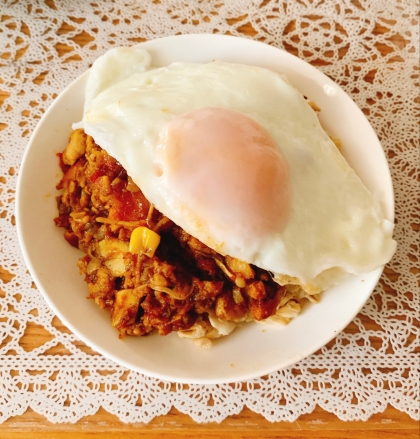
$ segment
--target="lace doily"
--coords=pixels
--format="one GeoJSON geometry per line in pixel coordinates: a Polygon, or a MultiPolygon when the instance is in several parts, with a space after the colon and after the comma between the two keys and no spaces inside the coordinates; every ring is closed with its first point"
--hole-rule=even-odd
{"type": "Polygon", "coordinates": [[[0,282],[0,421],[23,413],[29,407],[54,422],[74,422],[102,407],[125,422],[147,422],[175,407],[198,422],[217,421],[238,413],[246,406],[272,421],[293,420],[319,406],[345,420],[364,420],[391,405],[415,418],[419,417],[418,327],[419,317],[418,279],[419,275],[418,135],[419,129],[418,2],[411,0],[315,0],[279,1],[219,0],[203,1],[159,0],[108,0],[99,2],[52,0],[30,2],[5,0],[0,11],[0,97],[2,101],[0,117],[1,142],[0,149],[0,282]],[[387,153],[395,186],[397,254],[386,268],[377,289],[354,321],[327,346],[294,366],[262,378],[232,385],[175,385],[129,371],[94,353],[61,325],[47,306],[26,270],[17,241],[14,216],[14,197],[17,174],[25,146],[40,117],[63,88],[89,67],[95,58],[111,47],[179,33],[217,33],[249,37],[285,49],[319,68],[344,88],[369,118],[387,153]],[[39,347],[28,342],[34,330],[46,339],[39,347]]]}

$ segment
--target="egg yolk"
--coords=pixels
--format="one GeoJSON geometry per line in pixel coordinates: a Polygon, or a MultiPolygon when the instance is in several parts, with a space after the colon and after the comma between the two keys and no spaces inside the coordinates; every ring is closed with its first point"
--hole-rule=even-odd
{"type": "Polygon", "coordinates": [[[161,137],[161,143],[158,149],[160,178],[166,179],[166,183],[175,197],[195,215],[200,224],[216,224],[226,230],[244,226],[251,233],[261,233],[269,231],[280,231],[286,223],[289,215],[291,203],[291,193],[288,166],[279,148],[265,128],[249,117],[232,110],[211,107],[195,110],[180,116],[169,123],[161,137]]]}

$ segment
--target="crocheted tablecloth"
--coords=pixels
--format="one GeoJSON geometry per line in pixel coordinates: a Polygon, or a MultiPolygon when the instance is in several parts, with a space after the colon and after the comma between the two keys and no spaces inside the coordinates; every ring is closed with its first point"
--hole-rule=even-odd
{"type": "Polygon", "coordinates": [[[235,0],[188,1],[168,0],[154,1],[124,0],[92,2],[82,1],[6,1],[0,5],[0,249],[0,421],[22,413],[29,407],[54,422],[74,422],[102,407],[126,422],[147,422],[175,407],[198,422],[220,421],[247,406],[270,420],[293,420],[319,406],[345,420],[364,420],[391,405],[415,418],[419,416],[418,328],[419,316],[419,262],[418,145],[419,125],[418,3],[412,0],[370,1],[331,0],[263,1],[235,0]],[[387,266],[375,291],[353,322],[329,344],[296,365],[261,378],[230,385],[176,385],[129,371],[90,350],[59,322],[37,290],[24,264],[17,240],[14,213],[15,186],[21,158],[30,136],[43,113],[63,89],[90,66],[94,59],[112,47],[180,33],[217,33],[244,36],[284,49],[317,67],[344,88],[362,110],[376,131],[386,152],[395,188],[397,253],[387,266]]]}

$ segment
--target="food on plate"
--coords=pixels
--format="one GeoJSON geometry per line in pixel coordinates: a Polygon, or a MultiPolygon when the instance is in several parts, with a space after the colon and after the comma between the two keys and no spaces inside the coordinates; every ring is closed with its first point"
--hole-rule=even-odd
{"type": "MultiPolygon", "coordinates": [[[[92,138],[79,129],[74,131],[60,161],[64,175],[58,187],[64,191],[58,198],[59,214],[55,220],[57,226],[65,228],[64,237],[72,245],[86,253],[77,264],[87,283],[90,297],[100,306],[110,310],[112,324],[123,335],[145,335],[155,331],[163,335],[178,330],[181,336],[193,338],[216,338],[233,330],[239,322],[269,318],[285,324],[300,311],[300,303],[307,295],[301,290],[295,290],[290,286],[285,287],[275,283],[270,273],[232,257],[219,254],[187,233],[154,208],[118,162],[97,145],[92,138]]],[[[311,295],[310,300],[315,301],[316,297],[311,295]]]]}
{"type": "Polygon", "coordinates": [[[151,68],[151,56],[141,48],[114,48],[95,62],[88,78],[83,120],[76,124],[69,145],[61,157],[64,176],[59,186],[65,191],[58,199],[59,213],[56,224],[66,228],[66,240],[87,252],[78,265],[86,277],[91,296],[102,306],[110,309],[112,322],[122,334],[145,335],[157,329],[162,335],[175,330],[182,336],[203,339],[228,334],[239,322],[280,320],[284,322],[298,314],[302,299],[317,300],[318,294],[347,275],[368,272],[386,263],[394,252],[393,225],[384,218],[379,205],[350,167],[319,123],[315,109],[284,77],[268,69],[216,61],[205,64],[175,63],[163,68],[151,68]]]}

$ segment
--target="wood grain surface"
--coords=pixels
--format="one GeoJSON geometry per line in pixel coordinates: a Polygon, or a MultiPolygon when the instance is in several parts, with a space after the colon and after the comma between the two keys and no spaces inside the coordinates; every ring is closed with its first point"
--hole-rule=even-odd
{"type": "MultiPolygon", "coordinates": [[[[69,439],[122,438],[126,439],[139,438],[161,439],[178,438],[224,439],[231,438],[237,439],[244,438],[345,438],[370,439],[374,438],[415,439],[420,438],[419,422],[412,419],[407,415],[388,405],[384,412],[372,416],[368,421],[346,422],[340,421],[336,416],[317,407],[313,413],[304,415],[294,422],[283,422],[271,423],[262,416],[246,408],[239,414],[228,418],[221,423],[197,424],[189,416],[172,409],[167,415],[156,418],[149,423],[124,424],[115,416],[101,409],[94,415],[84,417],[75,424],[52,424],[43,417],[30,409],[21,416],[10,418],[0,426],[0,439],[31,438],[35,439],[64,438],[69,439]]],[[[41,328],[34,328],[23,338],[22,343],[38,346],[43,344],[45,335],[41,328]]],[[[251,25],[240,28],[243,34],[252,36],[255,31],[251,25]]],[[[10,280],[10,273],[0,268],[0,278],[6,282],[10,280]]],[[[56,45],[56,50],[63,54],[68,51],[69,45],[56,45]]],[[[86,35],[81,34],[77,38],[81,46],[88,42],[86,35]]],[[[360,315],[364,325],[368,329],[372,322],[360,315]]],[[[8,96],[0,92],[0,103],[8,96]]],[[[56,318],[55,326],[62,327],[61,322],[56,318]]],[[[381,33],[381,27],[376,27],[375,32],[381,33]]],[[[65,33],[67,29],[61,28],[61,32],[65,33]]],[[[37,78],[42,82],[42,78],[37,78]]]]}

